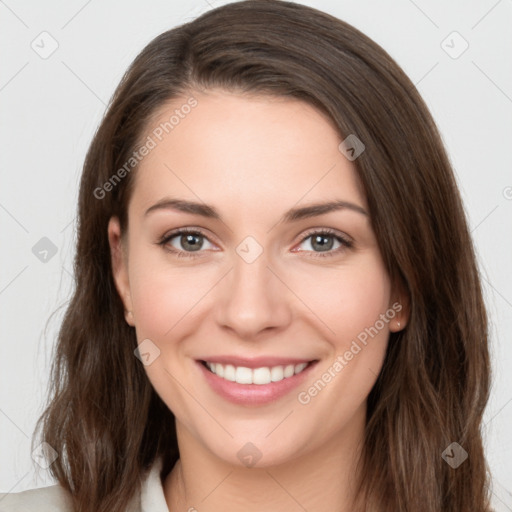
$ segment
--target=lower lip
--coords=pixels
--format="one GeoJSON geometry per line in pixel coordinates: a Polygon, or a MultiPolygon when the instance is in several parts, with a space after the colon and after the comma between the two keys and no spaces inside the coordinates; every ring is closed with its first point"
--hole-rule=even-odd
{"type": "Polygon", "coordinates": [[[312,362],[300,373],[284,379],[280,381],[262,385],[250,384],[241,384],[224,379],[213,373],[202,362],[197,361],[201,371],[209,384],[214,391],[222,397],[233,403],[241,405],[261,405],[273,402],[286,395],[301,384],[317,363],[317,361],[312,362]]]}

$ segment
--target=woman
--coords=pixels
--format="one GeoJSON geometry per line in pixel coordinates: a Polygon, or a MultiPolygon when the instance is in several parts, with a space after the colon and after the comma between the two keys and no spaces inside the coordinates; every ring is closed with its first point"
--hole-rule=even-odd
{"type": "Polygon", "coordinates": [[[75,264],[76,288],[60,331],[53,373],[51,400],[39,423],[57,486],[3,497],[0,510],[15,510],[18,505],[70,511],[181,510],[300,510],[456,512],[489,510],[487,470],[479,430],[489,391],[487,321],[473,248],[456,183],[436,126],[413,84],[384,50],[350,25],[312,8],[281,1],[256,0],[225,5],[158,37],[137,57],[119,86],[89,149],[80,184],[78,239],[75,264]]]}

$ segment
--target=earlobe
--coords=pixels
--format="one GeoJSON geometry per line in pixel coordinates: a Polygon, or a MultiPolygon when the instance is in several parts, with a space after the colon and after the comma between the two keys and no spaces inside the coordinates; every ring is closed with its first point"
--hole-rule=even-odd
{"type": "Polygon", "coordinates": [[[408,323],[410,315],[410,302],[409,297],[405,290],[403,285],[400,285],[398,294],[395,294],[396,298],[391,307],[394,311],[395,315],[393,319],[390,323],[390,332],[398,332],[404,330],[408,323]]]}
{"type": "MultiPolygon", "coordinates": [[[[401,314],[402,309],[401,308],[399,313],[398,311],[395,316],[389,323],[389,330],[392,332],[398,332],[404,329],[406,325],[406,323],[403,318],[402,313],[401,314]]],[[[395,307],[398,303],[400,306],[402,305],[398,301],[394,303],[395,307]]]]}
{"type": "Polygon", "coordinates": [[[396,315],[393,320],[391,320],[389,324],[391,333],[392,332],[398,332],[404,330],[407,324],[407,320],[403,315],[402,311],[401,309],[399,313],[396,313],[396,315]]]}
{"type": "Polygon", "coordinates": [[[133,327],[135,326],[133,314],[133,313],[134,312],[125,310],[125,319],[128,324],[129,325],[133,327]]]}
{"type": "Polygon", "coordinates": [[[135,325],[129,284],[126,253],[121,234],[119,219],[114,216],[110,218],[108,226],[108,235],[111,257],[111,263],[112,273],[116,288],[125,308],[125,320],[131,326],[135,325]]]}

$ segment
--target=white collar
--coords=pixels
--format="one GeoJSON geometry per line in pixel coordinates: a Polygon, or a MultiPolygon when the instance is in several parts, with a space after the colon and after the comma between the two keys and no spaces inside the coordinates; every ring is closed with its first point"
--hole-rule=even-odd
{"type": "Polygon", "coordinates": [[[169,512],[165,498],[162,484],[160,474],[162,467],[163,459],[160,457],[155,461],[141,487],[140,504],[140,512],[169,512]]]}

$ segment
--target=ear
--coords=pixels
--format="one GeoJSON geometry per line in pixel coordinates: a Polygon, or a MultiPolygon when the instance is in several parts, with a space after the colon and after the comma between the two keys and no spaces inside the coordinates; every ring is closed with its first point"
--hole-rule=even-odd
{"type": "Polygon", "coordinates": [[[133,311],[133,306],[131,298],[128,274],[128,270],[127,251],[121,235],[121,230],[119,220],[116,216],[110,218],[108,226],[108,238],[110,247],[112,272],[116,287],[125,309],[125,318],[127,323],[131,326],[135,326],[133,311]]]}
{"type": "Polygon", "coordinates": [[[391,332],[398,332],[404,329],[409,322],[410,314],[410,300],[409,295],[404,284],[401,282],[393,286],[392,300],[389,306],[390,310],[394,311],[395,315],[389,324],[391,332]]]}

